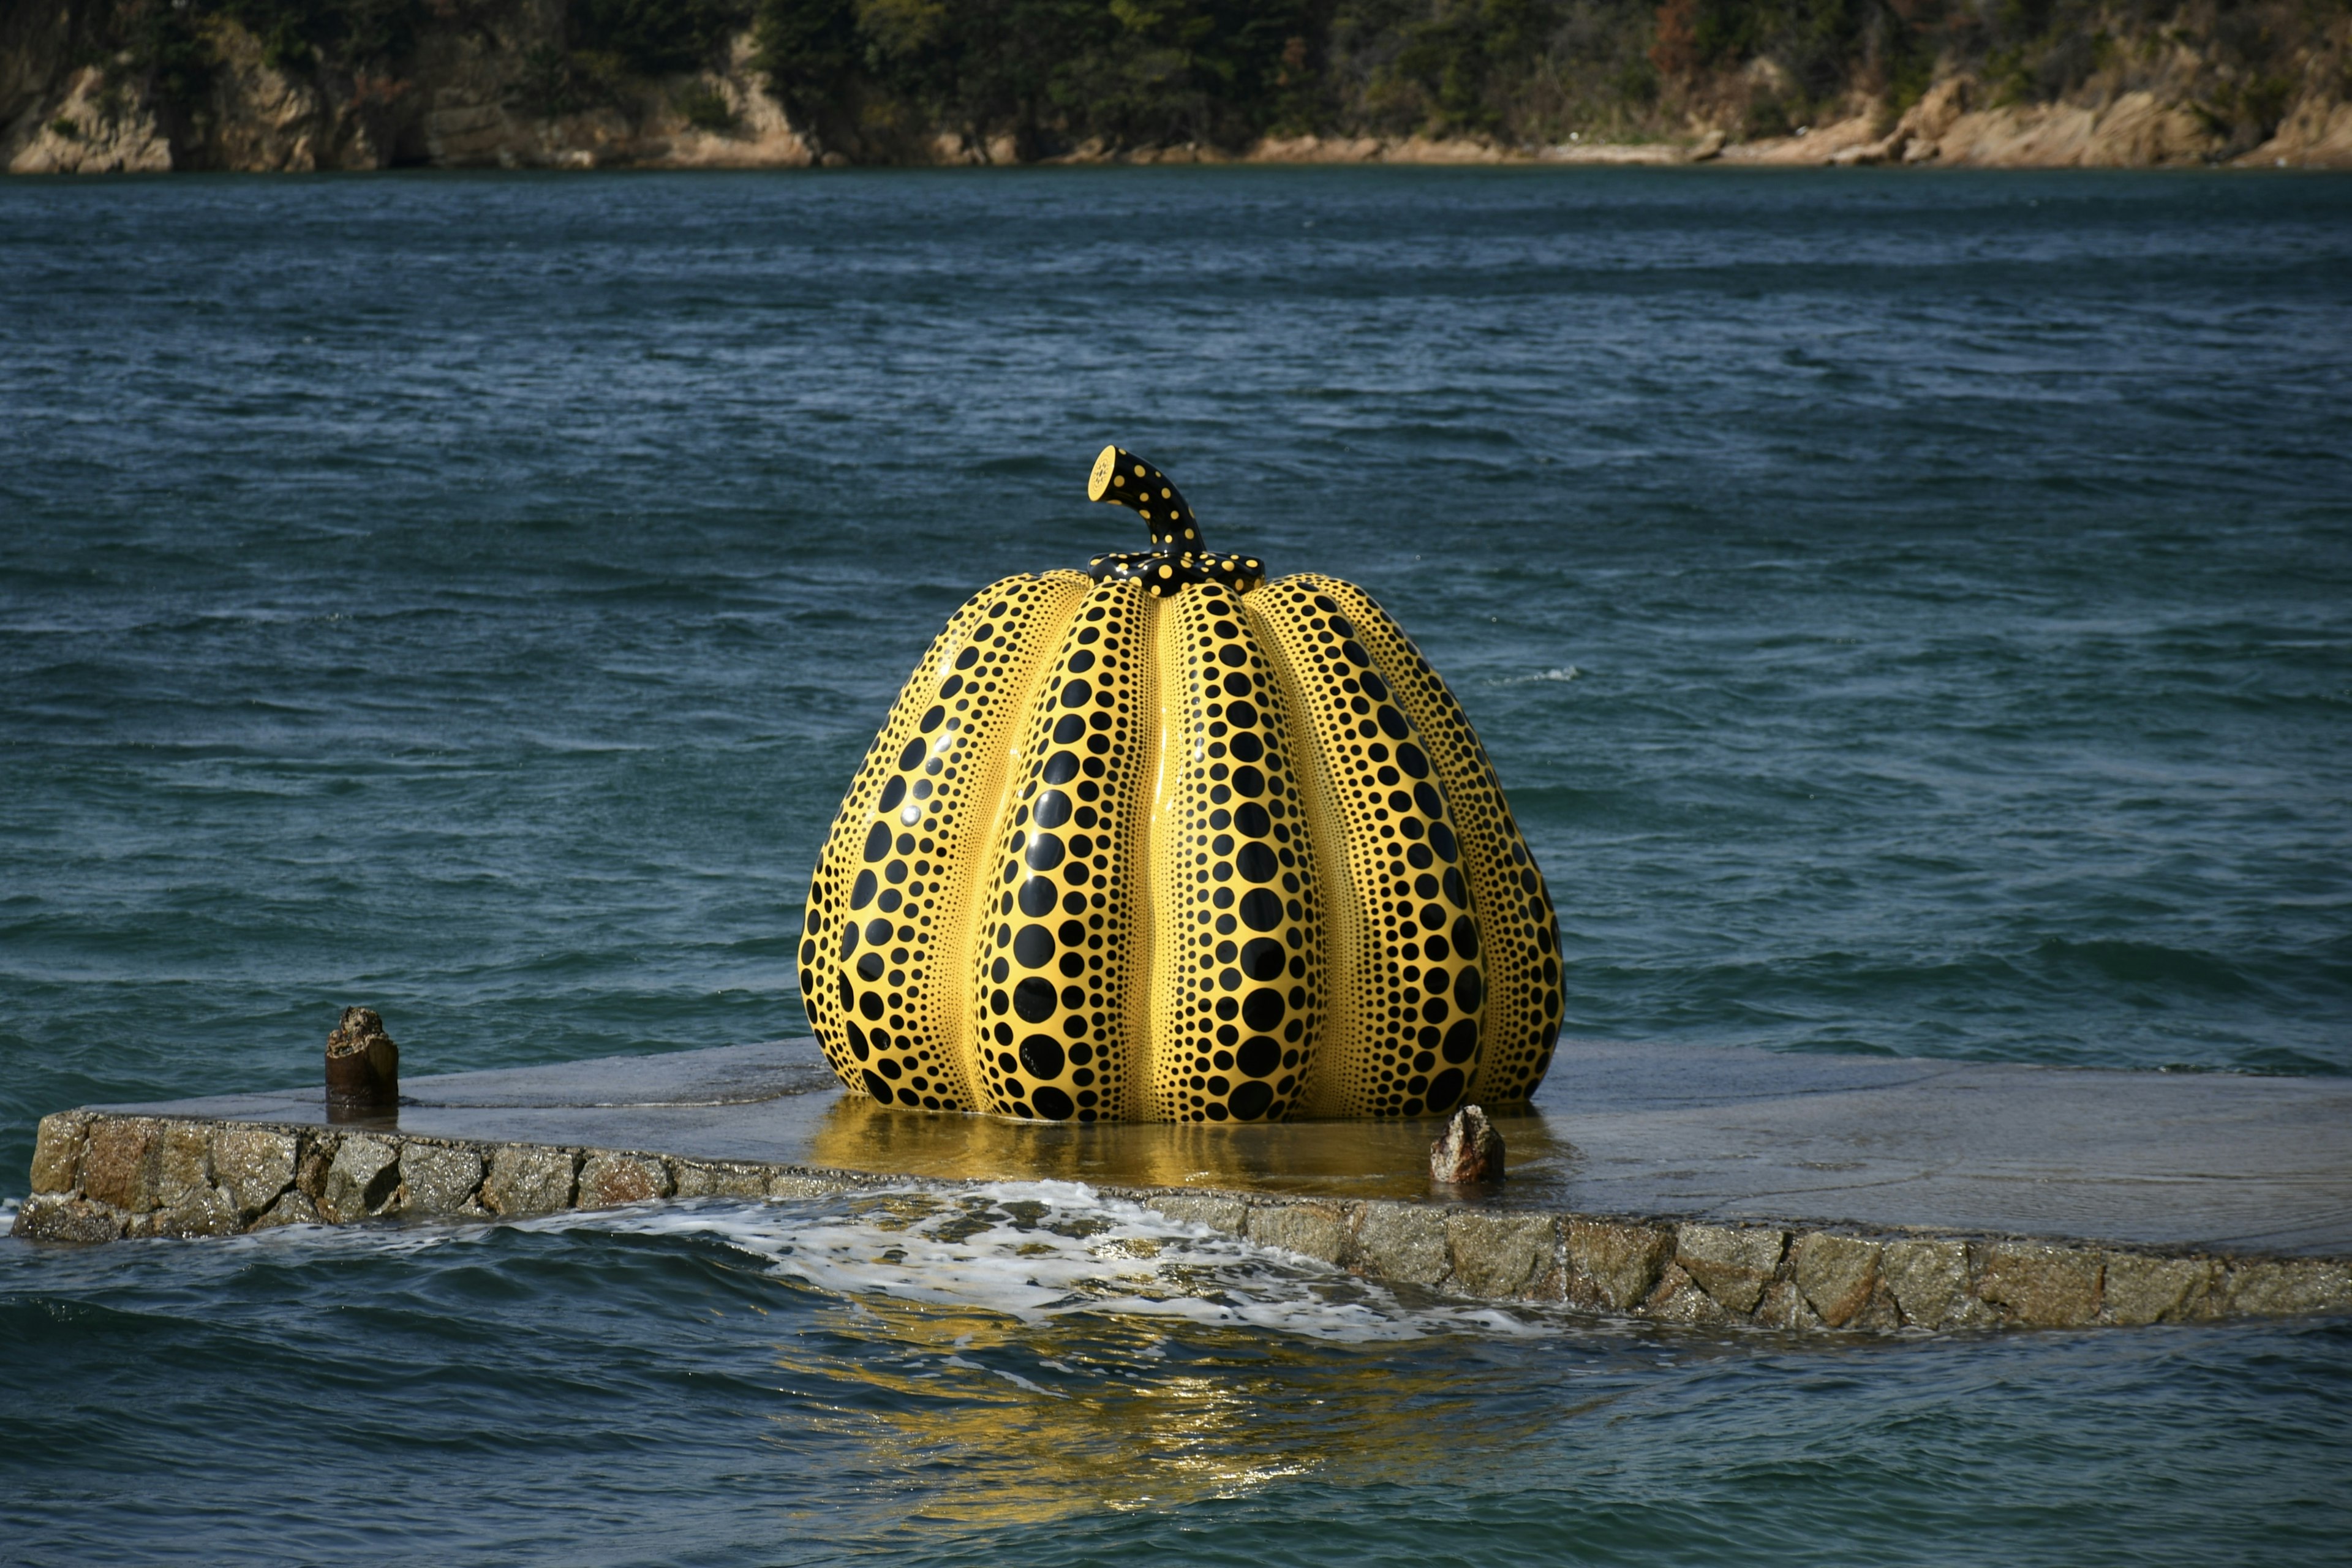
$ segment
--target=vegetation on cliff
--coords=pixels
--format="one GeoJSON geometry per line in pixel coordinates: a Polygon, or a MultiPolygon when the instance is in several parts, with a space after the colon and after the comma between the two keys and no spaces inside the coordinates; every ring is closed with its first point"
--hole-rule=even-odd
{"type": "Polygon", "coordinates": [[[1981,102],[2034,104],[2157,88],[2206,127],[2217,156],[2260,144],[2301,97],[2346,98],[2348,0],[68,0],[56,11],[17,5],[0,25],[0,115],[16,121],[72,69],[101,70],[113,101],[150,104],[180,162],[202,163],[220,140],[221,72],[258,50],[259,67],[358,120],[378,163],[425,158],[408,125],[416,91],[461,55],[496,74],[504,109],[537,121],[662,105],[702,130],[725,131],[743,107],[712,83],[730,71],[782,106],[812,151],[859,162],[925,161],[950,143],[1024,158],[1184,146],[1237,152],[1266,137],[1478,138],[1504,147],[1687,136],[1711,126],[1733,140],[1774,136],[1872,108],[1891,122],[1939,79],[1969,76],[1981,102]]]}
{"type": "Polygon", "coordinates": [[[2198,57],[2200,109],[2246,147],[2272,132],[2301,79],[2301,47],[2347,14],[2346,0],[2209,0],[2185,6],[2146,0],[758,0],[761,62],[785,100],[835,137],[881,151],[909,131],[1011,132],[1026,150],[1058,150],[1095,139],[1114,146],[1194,142],[1234,148],[1264,135],[1485,136],[1519,144],[1675,134],[1697,120],[1744,136],[1780,135],[1871,100],[1900,114],[1940,75],[1971,71],[2005,102],[2059,101],[2103,74],[2122,92],[2177,68],[2184,47],[2198,57]]]}

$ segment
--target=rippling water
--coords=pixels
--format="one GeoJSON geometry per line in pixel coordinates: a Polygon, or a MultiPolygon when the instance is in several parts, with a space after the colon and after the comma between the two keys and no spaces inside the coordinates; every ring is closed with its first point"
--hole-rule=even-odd
{"type": "MultiPolygon", "coordinates": [[[[1113,437],[1169,467],[1217,543],[1360,580],[1415,634],[1475,717],[1560,901],[1571,1033],[1628,1039],[2296,1073],[2352,1069],[2352,184],[2334,177],[1136,169],[1005,174],[9,182],[0,198],[0,1195],[23,1193],[33,1118],[64,1104],[308,1080],[336,1006],[381,1006],[414,1073],[732,1042],[798,1032],[791,936],[814,844],[896,684],[943,616],[978,583],[1140,540],[1131,518],[1080,500],[1092,451],[1113,437]]],[[[1404,1298],[1053,1189],[1006,1189],[976,1215],[917,1199],[665,1212],[520,1227],[127,1246],[85,1255],[0,1247],[0,1558],[793,1562],[868,1551],[923,1561],[2281,1561],[2341,1551],[2351,1356],[2340,1324],[1846,1346],[1629,1332],[1404,1298]]]]}

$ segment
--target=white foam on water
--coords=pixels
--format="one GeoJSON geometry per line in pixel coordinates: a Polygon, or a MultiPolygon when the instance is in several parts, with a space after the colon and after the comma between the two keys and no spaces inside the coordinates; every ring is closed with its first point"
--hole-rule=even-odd
{"type": "Polygon", "coordinates": [[[946,1307],[982,1308],[1033,1322],[1078,1313],[1158,1317],[1204,1326],[1244,1327],[1345,1342],[1407,1340],[1440,1333],[1533,1334],[1547,1331],[1502,1310],[1407,1304],[1384,1288],[1315,1260],[1255,1245],[1068,1182],[1027,1182],[946,1191],[908,1186],[811,1203],[764,1205],[725,1201],[552,1216],[529,1224],[552,1227],[589,1226],[652,1235],[703,1235],[771,1261],[775,1272],[847,1297],[879,1296],[946,1307]]]}
{"type": "MultiPolygon", "coordinates": [[[[1108,1314],[1282,1332],[1332,1342],[1373,1342],[1468,1332],[1518,1337],[1557,1332],[1559,1326],[1498,1308],[1405,1301],[1386,1287],[1309,1258],[1258,1245],[1068,1182],[1036,1181],[948,1189],[910,1184],[784,1204],[718,1199],[556,1214],[525,1220],[423,1225],[291,1226],[202,1242],[230,1252],[405,1255],[479,1243],[500,1230],[709,1237],[767,1262],[775,1272],[855,1302],[877,1298],[945,1308],[981,1309],[1034,1323],[1078,1314],[1108,1314]]],[[[0,1235],[21,1205],[0,1199],[0,1235]]],[[[1164,1340],[1136,1352],[1147,1360],[1164,1356],[1164,1340]]]]}

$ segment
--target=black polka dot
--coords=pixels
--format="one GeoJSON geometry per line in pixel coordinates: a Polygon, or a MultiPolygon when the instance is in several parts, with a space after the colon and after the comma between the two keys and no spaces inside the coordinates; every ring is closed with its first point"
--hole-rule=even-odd
{"type": "Polygon", "coordinates": [[[1020,1047],[1020,1065],[1034,1077],[1045,1080],[1058,1078],[1064,1069],[1065,1053],[1063,1046],[1049,1036],[1033,1035],[1024,1039],[1020,1047]]]}
{"type": "Polygon", "coordinates": [[[1043,925],[1027,925],[1021,930],[1013,942],[1013,953],[1025,967],[1041,968],[1051,960],[1055,951],[1055,942],[1053,934],[1043,925]]]}
{"type": "Polygon", "coordinates": [[[1250,978],[1262,982],[1279,978],[1285,969],[1286,956],[1280,943],[1270,938],[1261,937],[1251,941],[1241,950],[1240,967],[1250,978]]]}
{"type": "Polygon", "coordinates": [[[1242,1009],[1243,1019],[1252,1029],[1259,1031],[1270,1030],[1280,1023],[1286,1011],[1285,1002],[1279,993],[1269,990],[1258,990],[1250,994],[1242,1009]]]}

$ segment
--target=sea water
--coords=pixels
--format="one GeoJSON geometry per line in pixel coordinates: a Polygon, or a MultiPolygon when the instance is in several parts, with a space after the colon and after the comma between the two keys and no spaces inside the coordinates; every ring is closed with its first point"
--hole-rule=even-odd
{"type": "MultiPolygon", "coordinates": [[[[1570,1034],[1639,1041],[2315,1076],[2352,1066],[2352,182],[2258,174],[1214,170],[152,180],[0,184],[0,1218],[25,1192],[34,1120],[65,1105],[308,1082],[338,1007],[380,1007],[414,1075],[796,1035],[794,932],[813,854],[866,740],[931,632],[980,584],[1143,542],[1131,516],[1082,500],[1093,451],[1114,439],[1169,468],[1215,545],[1362,582],[1414,635],[1475,719],[1560,906],[1570,1034]]],[[[0,1562],[1234,1563],[2341,1562],[2352,1513],[2352,1331],[2340,1322],[1848,1342],[1633,1329],[1383,1288],[1057,1184],[998,1188],[68,1250],[0,1242],[0,1562]]]]}

